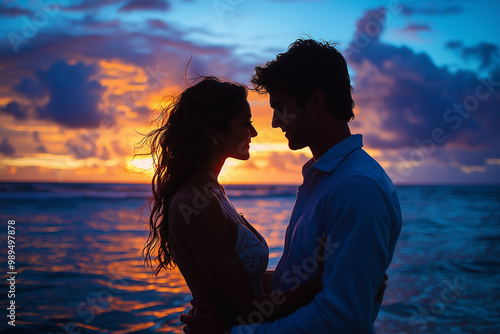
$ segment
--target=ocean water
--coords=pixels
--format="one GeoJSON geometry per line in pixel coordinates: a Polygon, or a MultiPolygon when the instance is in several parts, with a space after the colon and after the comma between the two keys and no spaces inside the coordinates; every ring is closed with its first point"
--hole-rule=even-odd
{"type": "MultiPolygon", "coordinates": [[[[2,270],[0,333],[182,333],[182,325],[177,318],[188,308],[191,297],[183,279],[176,269],[153,277],[150,270],[144,267],[140,255],[145,236],[140,210],[149,196],[149,185],[107,184],[25,184],[3,183],[0,187],[2,270]],[[15,257],[15,296],[8,297],[10,286],[8,271],[8,221],[15,221],[15,257]],[[8,302],[15,300],[15,327],[8,324],[8,302]]],[[[500,186],[404,186],[398,188],[404,219],[402,234],[391,266],[388,271],[389,280],[381,311],[376,323],[378,333],[500,333],[500,186]]],[[[271,253],[270,268],[275,267],[283,249],[283,238],[295,197],[296,186],[226,186],[228,195],[237,209],[267,238],[271,253]]]]}

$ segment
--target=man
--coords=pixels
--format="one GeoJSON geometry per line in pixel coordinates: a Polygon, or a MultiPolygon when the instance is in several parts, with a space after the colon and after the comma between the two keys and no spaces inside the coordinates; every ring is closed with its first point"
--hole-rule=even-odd
{"type": "MultiPolygon", "coordinates": [[[[351,135],[348,123],[354,117],[353,110],[352,88],[345,60],[339,51],[327,42],[319,42],[309,39],[299,39],[290,46],[288,50],[263,66],[256,67],[252,81],[257,91],[269,94],[270,104],[274,110],[272,126],[281,128],[288,140],[290,149],[294,150],[309,147],[314,157],[303,166],[303,183],[298,189],[297,197],[285,238],[284,252],[272,276],[271,291],[292,289],[314,276],[310,260],[318,257],[317,250],[318,240],[327,239],[321,280],[323,288],[311,303],[280,319],[262,324],[234,326],[230,333],[375,333],[374,322],[381,304],[379,287],[384,286],[385,272],[391,262],[402,224],[399,200],[393,184],[380,165],[363,150],[361,135],[351,135]]],[[[188,324],[192,319],[184,317],[188,324]]]]}

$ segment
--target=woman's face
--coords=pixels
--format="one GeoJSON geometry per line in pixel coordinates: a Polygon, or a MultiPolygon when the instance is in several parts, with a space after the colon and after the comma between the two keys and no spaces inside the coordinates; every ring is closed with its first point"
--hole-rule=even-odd
{"type": "Polygon", "coordinates": [[[249,103],[246,100],[244,104],[236,114],[229,122],[224,138],[219,144],[220,145],[219,149],[228,157],[243,160],[248,160],[250,156],[249,153],[251,138],[257,136],[257,132],[252,124],[251,117],[252,117],[249,103]]]}

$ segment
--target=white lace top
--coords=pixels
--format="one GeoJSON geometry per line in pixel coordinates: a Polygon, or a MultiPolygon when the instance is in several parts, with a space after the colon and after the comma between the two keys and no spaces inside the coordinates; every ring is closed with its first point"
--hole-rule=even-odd
{"type": "Polygon", "coordinates": [[[215,190],[216,195],[224,209],[228,211],[238,224],[238,235],[235,249],[249,279],[255,296],[263,295],[262,276],[267,268],[269,256],[269,251],[267,243],[261,234],[247,222],[243,216],[237,213],[235,209],[224,194],[217,190],[215,190]]]}

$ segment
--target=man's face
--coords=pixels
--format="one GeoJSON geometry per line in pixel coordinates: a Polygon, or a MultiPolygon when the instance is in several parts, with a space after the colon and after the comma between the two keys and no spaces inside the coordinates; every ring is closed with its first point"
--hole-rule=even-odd
{"type": "Polygon", "coordinates": [[[311,118],[307,106],[304,108],[298,108],[297,106],[296,99],[281,89],[269,94],[270,98],[270,106],[274,110],[273,114],[272,125],[273,128],[281,128],[288,140],[290,150],[295,150],[303,148],[310,144],[311,132],[311,118]]]}

